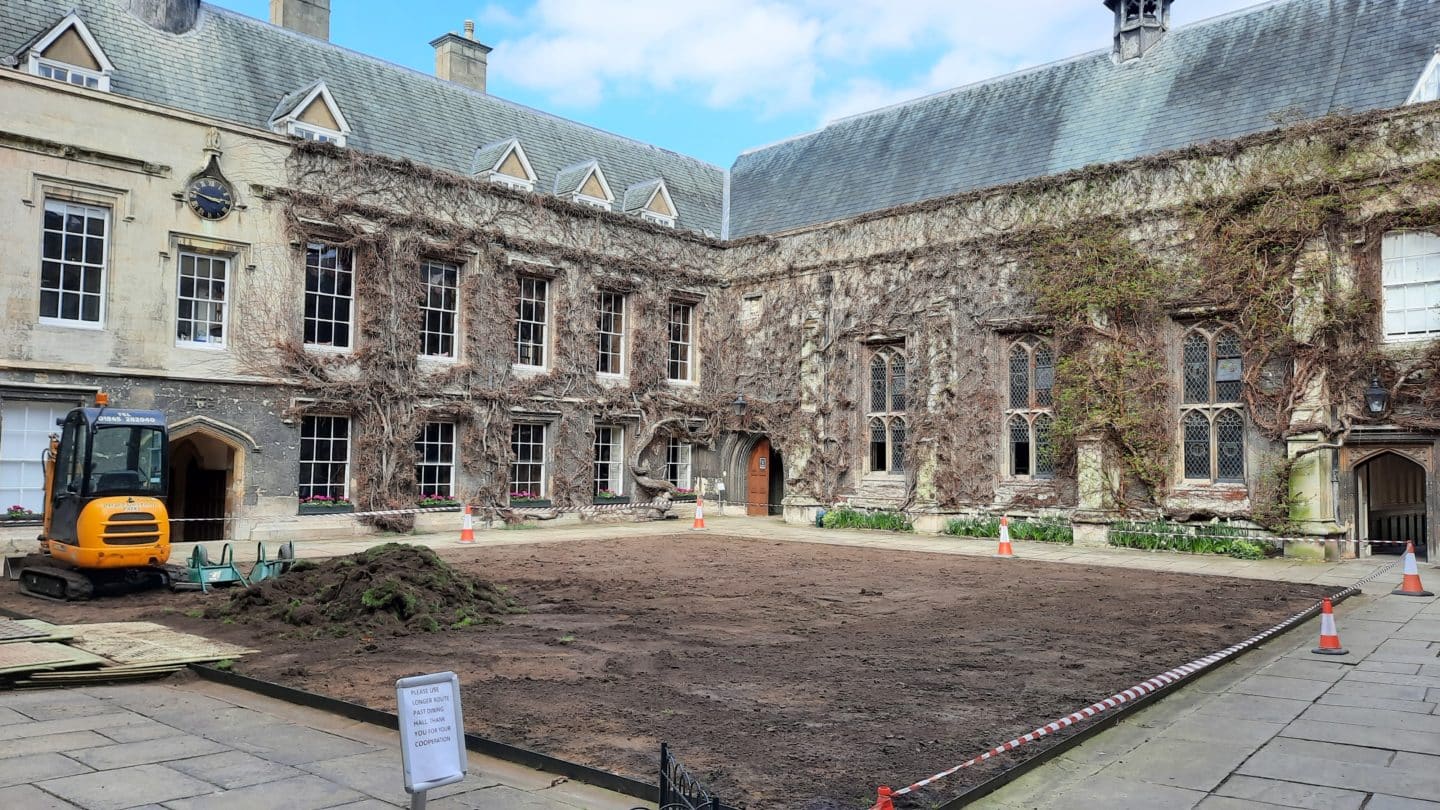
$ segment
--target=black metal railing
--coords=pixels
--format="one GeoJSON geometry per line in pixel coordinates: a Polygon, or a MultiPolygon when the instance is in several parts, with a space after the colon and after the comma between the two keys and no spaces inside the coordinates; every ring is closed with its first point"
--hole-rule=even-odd
{"type": "Polygon", "coordinates": [[[666,743],[661,743],[661,756],[659,810],[725,810],[725,807],[699,779],[694,776],[679,760],[675,759],[666,743]]]}

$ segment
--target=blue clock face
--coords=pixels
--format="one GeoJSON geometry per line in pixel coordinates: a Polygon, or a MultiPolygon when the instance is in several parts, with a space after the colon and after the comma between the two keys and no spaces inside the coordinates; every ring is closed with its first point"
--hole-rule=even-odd
{"type": "Polygon", "coordinates": [[[211,177],[200,177],[191,181],[186,189],[185,198],[188,205],[198,216],[210,220],[218,220],[229,214],[235,204],[233,194],[227,183],[211,177]]]}

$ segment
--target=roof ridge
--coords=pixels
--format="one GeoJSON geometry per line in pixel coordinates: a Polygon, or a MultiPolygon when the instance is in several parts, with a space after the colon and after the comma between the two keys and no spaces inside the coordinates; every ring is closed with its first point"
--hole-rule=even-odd
{"type": "Polygon", "coordinates": [[[568,118],[498,96],[466,87],[411,67],[386,60],[330,41],[317,38],[202,0],[202,7],[206,10],[313,44],[323,46],[392,69],[404,71],[432,82],[451,91],[491,101],[533,114],[588,130],[600,135],[668,154],[719,171],[725,171],[723,167],[693,156],[603,129],[594,125],[568,118]]]}

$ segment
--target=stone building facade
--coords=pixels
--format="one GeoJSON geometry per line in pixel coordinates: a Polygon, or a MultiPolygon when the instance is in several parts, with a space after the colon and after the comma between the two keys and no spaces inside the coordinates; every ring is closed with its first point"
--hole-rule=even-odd
{"type": "Polygon", "coordinates": [[[5,333],[0,366],[0,498],[38,509],[39,454],[57,414],[105,389],[118,404],[166,410],[172,422],[171,509],[190,539],[292,537],[371,529],[326,502],[387,509],[447,498],[494,509],[527,504],[571,514],[693,489],[733,510],[803,521],[840,502],[906,511],[928,530],[968,513],[1050,514],[1073,522],[1078,542],[1099,542],[1118,519],[1234,520],[1328,540],[1343,554],[1366,548],[1351,541],[1435,536],[1440,455],[1440,228],[1437,76],[1428,51],[1440,36],[1440,11],[1430,3],[1286,2],[1169,32],[1168,6],[1111,0],[1116,40],[1106,51],[838,122],[810,135],[743,155],[729,171],[507,103],[484,92],[488,49],[467,29],[435,39],[436,76],[423,76],[327,44],[328,2],[277,2],[275,26],[194,2],[2,0],[9,69],[0,69],[0,172],[5,333]],[[1361,57],[1335,64],[1316,50],[1238,48],[1260,36],[1355,42],[1361,57]],[[1231,75],[1264,69],[1284,78],[1237,95],[1231,75]]]}

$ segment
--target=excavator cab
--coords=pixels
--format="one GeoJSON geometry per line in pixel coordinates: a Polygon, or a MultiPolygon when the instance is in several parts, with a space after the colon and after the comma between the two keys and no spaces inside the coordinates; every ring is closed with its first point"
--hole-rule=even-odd
{"type": "Polygon", "coordinates": [[[96,587],[120,585],[130,588],[169,584],[164,567],[169,558],[169,522],[165,499],[168,493],[169,441],[163,412],[108,407],[108,399],[101,393],[94,407],[76,408],[59,421],[61,431],[46,459],[47,492],[42,549],[51,559],[50,565],[24,567],[20,577],[23,589],[33,594],[58,599],[89,599],[96,587]]]}

